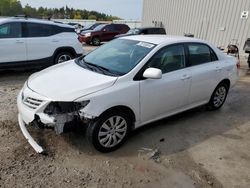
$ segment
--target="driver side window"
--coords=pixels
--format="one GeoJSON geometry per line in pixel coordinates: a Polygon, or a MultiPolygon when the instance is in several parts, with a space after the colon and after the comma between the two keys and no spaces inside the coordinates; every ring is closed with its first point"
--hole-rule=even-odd
{"type": "Polygon", "coordinates": [[[163,74],[181,69],[185,67],[185,53],[184,46],[182,45],[173,45],[175,46],[171,46],[165,47],[156,53],[153,57],[148,64],[148,69],[149,67],[161,69],[163,74]]]}

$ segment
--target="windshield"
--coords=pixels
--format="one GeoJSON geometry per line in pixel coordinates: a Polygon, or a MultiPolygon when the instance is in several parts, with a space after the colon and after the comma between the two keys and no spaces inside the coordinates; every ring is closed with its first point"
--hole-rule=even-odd
{"type": "MultiPolygon", "coordinates": [[[[84,57],[83,59],[78,61],[79,65],[85,68],[89,65],[93,67],[101,69],[100,73],[104,74],[108,73],[113,76],[119,76],[123,75],[127,73],[131,70],[150,52],[155,46],[154,44],[144,42],[125,39],[116,39],[98,48],[84,57]]],[[[90,69],[94,71],[96,69],[90,69]]]]}
{"type": "Polygon", "coordinates": [[[90,24],[86,26],[85,25],[84,29],[89,29],[95,24],[90,24]]]}
{"type": "Polygon", "coordinates": [[[139,34],[139,30],[137,29],[131,29],[126,33],[129,34],[133,34],[134,35],[139,34]]]}
{"type": "Polygon", "coordinates": [[[102,25],[99,25],[93,29],[96,31],[99,31],[100,30],[107,25],[105,24],[100,24],[102,25]]]}

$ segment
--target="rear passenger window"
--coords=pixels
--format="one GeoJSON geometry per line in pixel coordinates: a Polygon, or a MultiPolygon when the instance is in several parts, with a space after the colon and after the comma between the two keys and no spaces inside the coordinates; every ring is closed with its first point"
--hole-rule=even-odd
{"type": "Polygon", "coordinates": [[[105,27],[106,31],[110,32],[113,31],[114,31],[114,26],[113,25],[109,25],[105,27]]]}
{"type": "Polygon", "coordinates": [[[189,56],[189,61],[192,67],[193,66],[198,65],[214,61],[218,60],[217,56],[216,55],[207,45],[201,44],[188,44],[189,56]]]}
{"type": "Polygon", "coordinates": [[[0,28],[0,38],[18,38],[22,37],[22,34],[21,23],[17,23],[13,22],[14,23],[9,23],[1,25],[0,28]]]}
{"type": "Polygon", "coordinates": [[[53,25],[42,24],[32,23],[27,23],[27,36],[30,37],[47,37],[55,34],[55,27],[54,29],[53,25]]]}
{"type": "Polygon", "coordinates": [[[120,25],[114,25],[115,31],[121,31],[122,30],[122,26],[120,25]]]}
{"type": "Polygon", "coordinates": [[[155,54],[148,64],[148,69],[149,67],[161,69],[163,74],[181,69],[185,67],[185,53],[184,46],[182,45],[175,45],[173,46],[165,47],[155,54]]]}

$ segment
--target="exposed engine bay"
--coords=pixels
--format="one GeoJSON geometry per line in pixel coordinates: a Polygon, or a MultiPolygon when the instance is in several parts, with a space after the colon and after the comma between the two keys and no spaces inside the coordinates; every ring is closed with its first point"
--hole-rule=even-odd
{"type": "Polygon", "coordinates": [[[52,102],[44,109],[44,113],[53,118],[54,122],[54,124],[42,124],[38,115],[37,114],[33,123],[36,123],[39,127],[46,128],[54,128],[56,134],[60,134],[64,132],[65,125],[69,125],[77,122],[81,122],[86,123],[90,120],[83,116],[82,117],[81,109],[88,104],[89,101],[86,101],[82,103],[78,102],[52,102]]]}

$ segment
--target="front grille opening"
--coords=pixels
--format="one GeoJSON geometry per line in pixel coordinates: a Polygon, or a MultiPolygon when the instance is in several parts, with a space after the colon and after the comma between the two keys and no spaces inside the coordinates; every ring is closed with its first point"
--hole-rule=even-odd
{"type": "Polygon", "coordinates": [[[36,109],[40,106],[43,101],[41,100],[30,97],[28,97],[24,100],[24,104],[30,108],[32,109],[36,109]]]}

